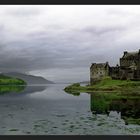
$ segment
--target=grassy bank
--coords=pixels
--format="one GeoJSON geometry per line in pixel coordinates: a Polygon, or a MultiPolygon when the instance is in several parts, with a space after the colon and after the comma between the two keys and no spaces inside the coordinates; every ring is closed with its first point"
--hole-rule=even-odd
{"type": "Polygon", "coordinates": [[[103,81],[98,82],[93,85],[82,86],[81,87],[79,83],[71,84],[73,85],[68,86],[64,89],[66,92],[75,96],[78,96],[83,92],[89,93],[90,99],[90,108],[92,113],[97,114],[109,114],[109,112],[114,111],[121,112],[121,118],[124,120],[125,124],[136,124],[140,125],[140,120],[139,116],[140,112],[140,81],[120,80],[113,80],[109,77],[107,77],[102,80],[103,81]]]}
{"type": "Polygon", "coordinates": [[[7,76],[1,74],[0,77],[0,85],[26,85],[26,82],[21,79],[17,78],[15,78],[7,76]]]}
{"type": "Polygon", "coordinates": [[[108,91],[114,92],[112,91],[116,92],[121,91],[126,91],[130,90],[128,91],[135,90],[135,91],[138,90],[139,92],[140,88],[140,81],[123,80],[113,80],[109,77],[106,77],[100,81],[95,83],[94,85],[80,86],[80,84],[78,83],[76,83],[66,87],[65,88],[64,90],[67,92],[89,92],[106,91],[110,92],[108,91]]]}

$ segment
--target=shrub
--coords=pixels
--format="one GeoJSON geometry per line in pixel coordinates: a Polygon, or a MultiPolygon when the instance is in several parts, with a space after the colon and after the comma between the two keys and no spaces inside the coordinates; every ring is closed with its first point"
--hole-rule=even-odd
{"type": "Polygon", "coordinates": [[[74,83],[72,86],[76,87],[80,87],[80,83],[74,83]]]}

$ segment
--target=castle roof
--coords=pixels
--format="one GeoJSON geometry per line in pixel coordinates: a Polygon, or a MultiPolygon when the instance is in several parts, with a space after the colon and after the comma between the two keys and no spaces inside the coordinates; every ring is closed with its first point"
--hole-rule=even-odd
{"type": "Polygon", "coordinates": [[[99,68],[109,66],[108,62],[104,63],[92,63],[91,67],[90,67],[91,69],[94,65],[95,66],[99,68]]]}
{"type": "Polygon", "coordinates": [[[139,51],[131,52],[129,52],[125,51],[123,57],[121,58],[126,58],[137,57],[140,53],[140,49],[139,51]]]}

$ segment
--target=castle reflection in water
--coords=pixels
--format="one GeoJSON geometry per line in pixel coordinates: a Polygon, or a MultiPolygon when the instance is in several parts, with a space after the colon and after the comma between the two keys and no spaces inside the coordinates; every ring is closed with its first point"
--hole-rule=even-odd
{"type": "Polygon", "coordinates": [[[127,124],[131,123],[134,124],[139,124],[140,126],[140,95],[133,93],[128,96],[128,94],[127,93],[122,96],[112,96],[115,94],[110,95],[108,95],[112,93],[94,93],[90,94],[90,108],[93,114],[105,114],[109,115],[109,114],[111,111],[115,111],[119,113],[120,113],[121,117],[125,122],[127,124]]]}

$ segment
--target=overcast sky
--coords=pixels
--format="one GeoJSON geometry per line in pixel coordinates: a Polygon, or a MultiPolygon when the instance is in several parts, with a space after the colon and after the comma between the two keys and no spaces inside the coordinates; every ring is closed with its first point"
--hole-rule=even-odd
{"type": "Polygon", "coordinates": [[[92,62],[104,62],[109,61],[109,65],[116,65],[125,50],[130,51],[137,51],[140,47],[140,5],[104,5],[56,5],[35,5],[37,6],[25,5],[18,6],[10,5],[1,5],[0,8],[0,71],[3,72],[19,71],[42,76],[50,80],[57,82],[75,82],[89,80],[89,68],[92,62]]]}

